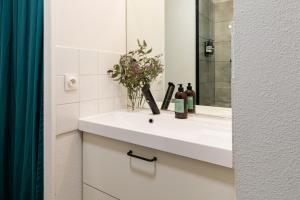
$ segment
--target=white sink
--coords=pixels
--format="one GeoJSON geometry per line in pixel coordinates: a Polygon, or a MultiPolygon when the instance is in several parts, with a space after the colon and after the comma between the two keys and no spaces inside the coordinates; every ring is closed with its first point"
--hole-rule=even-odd
{"type": "Polygon", "coordinates": [[[148,110],[145,112],[131,112],[121,111],[102,114],[95,116],[80,119],[79,124],[79,129],[86,132],[103,136],[118,140],[152,148],[187,157],[227,167],[232,167],[232,124],[231,119],[227,118],[214,117],[201,115],[197,115],[197,117],[190,117],[184,120],[174,118],[174,113],[165,112],[159,115],[152,115],[148,110]],[[148,122],[151,120],[153,121],[152,123],[148,122]]]}

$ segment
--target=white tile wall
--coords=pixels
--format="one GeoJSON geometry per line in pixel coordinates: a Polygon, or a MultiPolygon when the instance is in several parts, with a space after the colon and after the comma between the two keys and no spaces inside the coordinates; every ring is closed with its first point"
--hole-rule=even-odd
{"type": "Polygon", "coordinates": [[[115,64],[119,63],[119,61],[121,54],[119,53],[110,52],[106,51],[100,51],[99,54],[99,74],[104,75],[106,75],[108,70],[108,69],[112,68],[115,64]]]}
{"type": "Polygon", "coordinates": [[[107,98],[113,98],[116,94],[117,96],[117,91],[115,91],[116,89],[115,82],[113,82],[111,78],[107,75],[99,75],[99,97],[100,99],[107,98]]]}
{"type": "Polygon", "coordinates": [[[57,104],[57,134],[60,134],[76,130],[78,126],[78,118],[96,114],[102,112],[107,112],[119,109],[124,108],[126,104],[126,92],[125,88],[114,81],[107,75],[107,70],[119,61],[121,53],[98,50],[92,50],[59,46],[56,48],[57,56],[56,96],[57,104]],[[79,74],[79,87],[77,90],[69,91],[64,90],[64,74],[79,74]]]}
{"type": "Polygon", "coordinates": [[[90,101],[86,101],[80,102],[80,117],[85,117],[95,115],[98,113],[98,100],[94,100],[90,101]]]}
{"type": "Polygon", "coordinates": [[[56,143],[55,163],[56,171],[55,177],[56,195],[56,200],[81,200],[82,190],[82,144],[81,133],[80,135],[77,131],[72,132],[57,136],[56,143]]]}
{"type": "Polygon", "coordinates": [[[98,74],[98,59],[99,61],[98,51],[96,50],[85,50],[81,49],[80,52],[80,75],[93,75],[98,74]]]}
{"type": "Polygon", "coordinates": [[[115,97],[113,98],[107,98],[99,99],[98,104],[98,109],[99,113],[111,112],[112,111],[122,109],[126,104],[126,97],[115,97]]]}
{"type": "MultiPolygon", "coordinates": [[[[57,54],[57,65],[56,88],[57,110],[57,134],[73,131],[78,128],[78,118],[96,114],[98,113],[107,112],[123,108],[126,106],[126,89],[110,78],[107,74],[107,70],[111,68],[119,61],[121,54],[117,52],[113,52],[98,50],[93,50],[58,46],[56,50],[57,54]],[[70,74],[79,74],[79,86],[78,90],[68,91],[64,91],[64,75],[69,73],[70,74]]],[[[164,96],[163,91],[163,74],[151,86],[154,98],[158,101],[162,101],[164,96]]]]}
{"type": "Polygon", "coordinates": [[[98,81],[98,76],[96,75],[89,75],[85,76],[80,76],[80,101],[94,100],[98,99],[98,92],[99,88],[98,81]]]}
{"type": "Polygon", "coordinates": [[[82,151],[80,134],[78,132],[78,121],[79,117],[85,117],[97,114],[103,112],[108,112],[124,108],[126,104],[126,90],[111,79],[106,73],[107,69],[117,63],[120,57],[120,53],[106,52],[102,51],[58,46],[56,49],[56,66],[57,70],[56,81],[56,100],[57,104],[56,119],[57,120],[56,127],[57,140],[56,147],[56,200],[64,200],[68,199],[81,200],[82,188],[82,178],[81,174],[82,166],[82,160],[81,155],[82,151]],[[74,74],[79,75],[79,86],[77,90],[69,91],[65,91],[64,84],[64,74],[74,74]]]}
{"type": "Polygon", "coordinates": [[[99,113],[103,113],[112,111],[112,109],[113,111],[115,107],[114,102],[114,98],[102,98],[104,99],[99,99],[98,104],[98,109],[99,113]]]}
{"type": "Polygon", "coordinates": [[[55,61],[57,75],[72,74],[78,74],[79,72],[79,49],[63,47],[57,47],[55,53],[56,51],[56,63],[55,61]]]}
{"type": "Polygon", "coordinates": [[[57,134],[60,134],[73,131],[78,129],[79,110],[79,103],[71,103],[73,104],[68,104],[58,105],[57,108],[57,117],[56,115],[57,122],[56,120],[57,128],[57,134]]]}
{"type": "Polygon", "coordinates": [[[65,91],[64,88],[64,76],[56,76],[56,100],[58,105],[70,103],[74,103],[79,102],[79,90],[65,91]]]}
{"type": "MultiPolygon", "coordinates": [[[[106,75],[107,69],[111,67],[118,61],[120,54],[126,52],[126,0],[62,0],[53,0],[53,9],[55,32],[55,44],[60,46],[54,48],[55,56],[56,80],[57,120],[57,134],[56,157],[56,199],[61,200],[82,200],[82,185],[81,166],[82,162],[81,151],[82,153],[81,139],[78,134],[72,134],[66,133],[72,130],[76,130],[79,116],[83,117],[96,114],[103,111],[111,111],[120,107],[121,101],[118,100],[121,93],[116,91],[109,91],[110,100],[98,96],[99,92],[103,93],[107,92],[106,87],[101,88],[105,91],[100,90],[99,80],[101,75],[106,75]],[[77,74],[79,79],[78,91],[66,92],[64,89],[64,83],[63,76],[66,74],[77,74]],[[100,103],[102,109],[97,109],[100,103]]],[[[115,84],[111,79],[107,78],[101,82],[101,84],[108,86],[115,84]]],[[[114,90],[115,86],[111,86],[114,90]]]]}

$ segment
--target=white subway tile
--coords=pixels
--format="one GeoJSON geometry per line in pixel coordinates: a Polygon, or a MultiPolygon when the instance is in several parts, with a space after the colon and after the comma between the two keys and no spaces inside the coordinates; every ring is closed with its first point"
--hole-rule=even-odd
{"type": "Polygon", "coordinates": [[[64,82],[64,76],[56,76],[56,102],[59,106],[61,104],[72,103],[79,102],[79,90],[65,91],[64,82]]]}
{"type": "Polygon", "coordinates": [[[57,106],[57,117],[56,115],[57,123],[56,121],[57,127],[57,134],[59,134],[73,131],[77,129],[78,129],[79,110],[79,103],[74,103],[72,104],[66,104],[57,106]]]}
{"type": "Polygon", "coordinates": [[[81,200],[82,188],[82,135],[77,131],[69,133],[60,135],[56,137],[55,148],[55,179],[56,195],[55,200],[65,200],[69,199],[74,200],[81,200]]]}
{"type": "Polygon", "coordinates": [[[121,85],[117,82],[115,82],[116,86],[115,85],[116,89],[116,93],[117,91],[116,97],[126,96],[127,94],[127,88],[122,85],[121,85]]]}
{"type": "Polygon", "coordinates": [[[95,115],[98,113],[98,100],[94,100],[92,101],[88,101],[80,102],[80,117],[85,117],[95,115]]]}
{"type": "Polygon", "coordinates": [[[106,98],[104,99],[100,99],[98,102],[98,109],[99,113],[113,112],[112,111],[114,110],[114,99],[112,98],[106,98]]]}
{"type": "Polygon", "coordinates": [[[94,50],[85,50],[81,49],[80,52],[80,74],[83,75],[94,75],[98,74],[98,51],[94,50]]]}
{"type": "Polygon", "coordinates": [[[115,97],[114,100],[114,110],[116,110],[125,109],[126,107],[127,100],[127,96],[121,96],[119,97],[115,97]]]}
{"type": "Polygon", "coordinates": [[[96,75],[92,75],[90,76],[81,76],[80,79],[80,101],[94,100],[98,99],[98,92],[99,88],[98,83],[98,76],[96,75]]]}
{"type": "Polygon", "coordinates": [[[118,97],[126,95],[127,91],[125,87],[121,85],[116,81],[113,80],[110,76],[106,75],[99,75],[99,98],[107,98],[118,97]]]}
{"type": "Polygon", "coordinates": [[[99,74],[104,75],[106,75],[108,70],[113,68],[114,65],[119,63],[120,58],[121,54],[117,53],[109,52],[100,51],[99,56],[99,74]]]}
{"type": "Polygon", "coordinates": [[[103,113],[110,112],[123,109],[126,108],[126,96],[121,96],[123,97],[119,97],[109,98],[99,99],[98,104],[98,109],[99,113],[103,113]]]}
{"type": "Polygon", "coordinates": [[[99,78],[99,98],[110,98],[114,97],[114,94],[116,94],[115,88],[115,84],[112,78],[111,78],[107,75],[100,75],[99,78]]]}
{"type": "Polygon", "coordinates": [[[55,56],[56,62],[55,61],[56,69],[56,73],[57,75],[72,74],[78,74],[79,72],[79,50],[74,48],[58,47],[56,47],[56,58],[55,56]]]}

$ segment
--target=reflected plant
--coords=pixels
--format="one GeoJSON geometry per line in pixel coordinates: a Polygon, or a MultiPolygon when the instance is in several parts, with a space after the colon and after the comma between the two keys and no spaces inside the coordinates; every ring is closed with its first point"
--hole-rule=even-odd
{"type": "Polygon", "coordinates": [[[142,107],[144,103],[144,99],[141,90],[143,86],[147,84],[151,84],[157,77],[157,76],[163,72],[163,65],[161,61],[162,54],[152,57],[149,55],[152,51],[152,48],[148,48],[147,44],[145,40],[141,43],[138,39],[137,41],[138,45],[138,49],[130,51],[126,54],[121,56],[119,63],[114,65],[112,69],[108,70],[108,72],[113,79],[115,81],[127,88],[127,93],[129,102],[128,103],[128,107],[133,111],[137,108],[142,107]]]}

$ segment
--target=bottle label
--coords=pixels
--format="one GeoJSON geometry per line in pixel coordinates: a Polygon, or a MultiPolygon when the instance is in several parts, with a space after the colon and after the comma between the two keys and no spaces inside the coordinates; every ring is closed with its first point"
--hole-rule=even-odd
{"type": "Polygon", "coordinates": [[[184,99],[175,99],[175,112],[180,113],[184,113],[184,99]]]}
{"type": "Polygon", "coordinates": [[[194,97],[192,96],[188,96],[187,100],[188,104],[188,109],[194,109],[194,97]]]}
{"type": "Polygon", "coordinates": [[[212,53],[213,51],[213,47],[211,46],[206,46],[206,52],[208,53],[212,53]]]}

